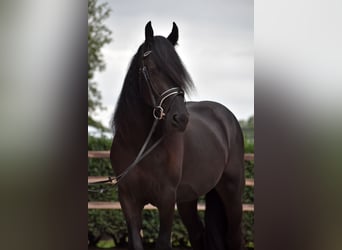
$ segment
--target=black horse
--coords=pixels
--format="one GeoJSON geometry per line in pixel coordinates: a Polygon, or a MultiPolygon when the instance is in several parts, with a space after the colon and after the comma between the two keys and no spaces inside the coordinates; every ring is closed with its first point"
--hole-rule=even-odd
{"type": "Polygon", "coordinates": [[[244,186],[244,150],[242,133],[238,121],[228,109],[220,104],[208,101],[198,102],[184,102],[184,91],[188,92],[193,88],[193,84],[174,47],[178,40],[178,28],[174,22],[171,34],[167,38],[154,35],[150,21],[145,28],[145,40],[133,58],[124,82],[113,119],[113,125],[115,132],[110,156],[114,172],[120,176],[118,186],[119,198],[127,223],[130,249],[139,250],[143,249],[140,233],[142,222],[142,208],[149,203],[158,208],[160,223],[159,236],[156,242],[156,249],[171,249],[170,241],[175,204],[188,231],[193,250],[221,250],[225,249],[236,250],[244,249],[241,225],[242,213],[242,194],[244,186]],[[197,207],[198,197],[205,195],[206,207],[204,224],[198,216],[197,207]]]}

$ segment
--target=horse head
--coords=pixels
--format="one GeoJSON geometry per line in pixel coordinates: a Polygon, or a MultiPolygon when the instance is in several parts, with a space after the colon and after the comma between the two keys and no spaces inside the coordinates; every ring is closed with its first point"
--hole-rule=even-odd
{"type": "Polygon", "coordinates": [[[183,65],[175,49],[178,39],[178,26],[173,22],[173,27],[171,32],[167,38],[160,36],[154,36],[154,34],[151,22],[148,22],[145,27],[145,40],[138,52],[141,58],[140,74],[142,75],[141,79],[140,86],[144,101],[149,105],[153,107],[153,115],[155,119],[161,120],[165,130],[168,132],[173,131],[185,131],[188,122],[189,116],[184,98],[184,91],[189,90],[192,86],[192,82],[190,77],[183,65]]]}

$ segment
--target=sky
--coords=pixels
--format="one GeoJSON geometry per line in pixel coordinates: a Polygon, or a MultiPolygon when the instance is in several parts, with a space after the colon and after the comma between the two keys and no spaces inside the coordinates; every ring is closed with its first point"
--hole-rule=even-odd
{"type": "Polygon", "coordinates": [[[253,0],[245,0],[223,1],[217,0],[206,1],[190,0],[161,1],[155,0],[134,1],[130,0],[107,0],[112,11],[110,16],[105,22],[106,26],[112,31],[112,42],[102,48],[106,69],[95,74],[94,78],[102,95],[102,102],[106,110],[97,112],[94,117],[108,127],[130,62],[140,44],[144,42],[144,29],[147,22],[151,21],[155,35],[168,36],[172,28],[172,22],[176,22],[179,29],[179,37],[177,51],[194,82],[196,89],[190,96],[186,96],[186,100],[196,101],[209,100],[220,102],[233,112],[238,119],[247,119],[254,114],[254,50],[253,35],[254,31],[253,0]]]}

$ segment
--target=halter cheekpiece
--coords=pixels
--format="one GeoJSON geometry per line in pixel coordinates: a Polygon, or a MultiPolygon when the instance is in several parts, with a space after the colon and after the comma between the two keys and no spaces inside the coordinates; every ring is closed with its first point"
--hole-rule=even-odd
{"type": "MultiPolygon", "coordinates": [[[[162,105],[165,100],[169,97],[173,96],[180,95],[184,96],[184,91],[179,87],[174,87],[169,89],[165,91],[160,95],[154,90],[151,78],[150,78],[148,70],[143,61],[142,64],[142,68],[140,68],[140,69],[148,86],[149,92],[153,105],[153,117],[157,120],[163,120],[166,115],[166,113],[162,105]],[[158,103],[156,100],[155,95],[159,95],[158,99],[158,103]]],[[[149,50],[143,53],[143,60],[149,56],[152,52],[152,50],[149,50]]]]}

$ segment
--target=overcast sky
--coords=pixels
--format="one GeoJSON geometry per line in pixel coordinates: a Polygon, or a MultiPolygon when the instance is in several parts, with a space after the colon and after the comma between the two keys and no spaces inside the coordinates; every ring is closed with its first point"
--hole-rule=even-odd
{"type": "Polygon", "coordinates": [[[95,79],[102,94],[102,103],[108,109],[98,113],[95,117],[108,126],[114,110],[123,82],[130,61],[139,46],[144,40],[144,28],[147,22],[151,20],[155,35],[167,36],[171,31],[173,20],[177,24],[179,31],[179,44],[176,49],[195,84],[197,90],[186,100],[212,100],[222,103],[232,111],[238,119],[246,119],[254,114],[254,65],[253,42],[253,0],[220,1],[216,0],[207,1],[189,0],[160,1],[154,0],[135,1],[131,0],[107,0],[113,12],[105,23],[112,32],[113,42],[102,49],[106,66],[106,70],[95,74],[95,79]]]}

